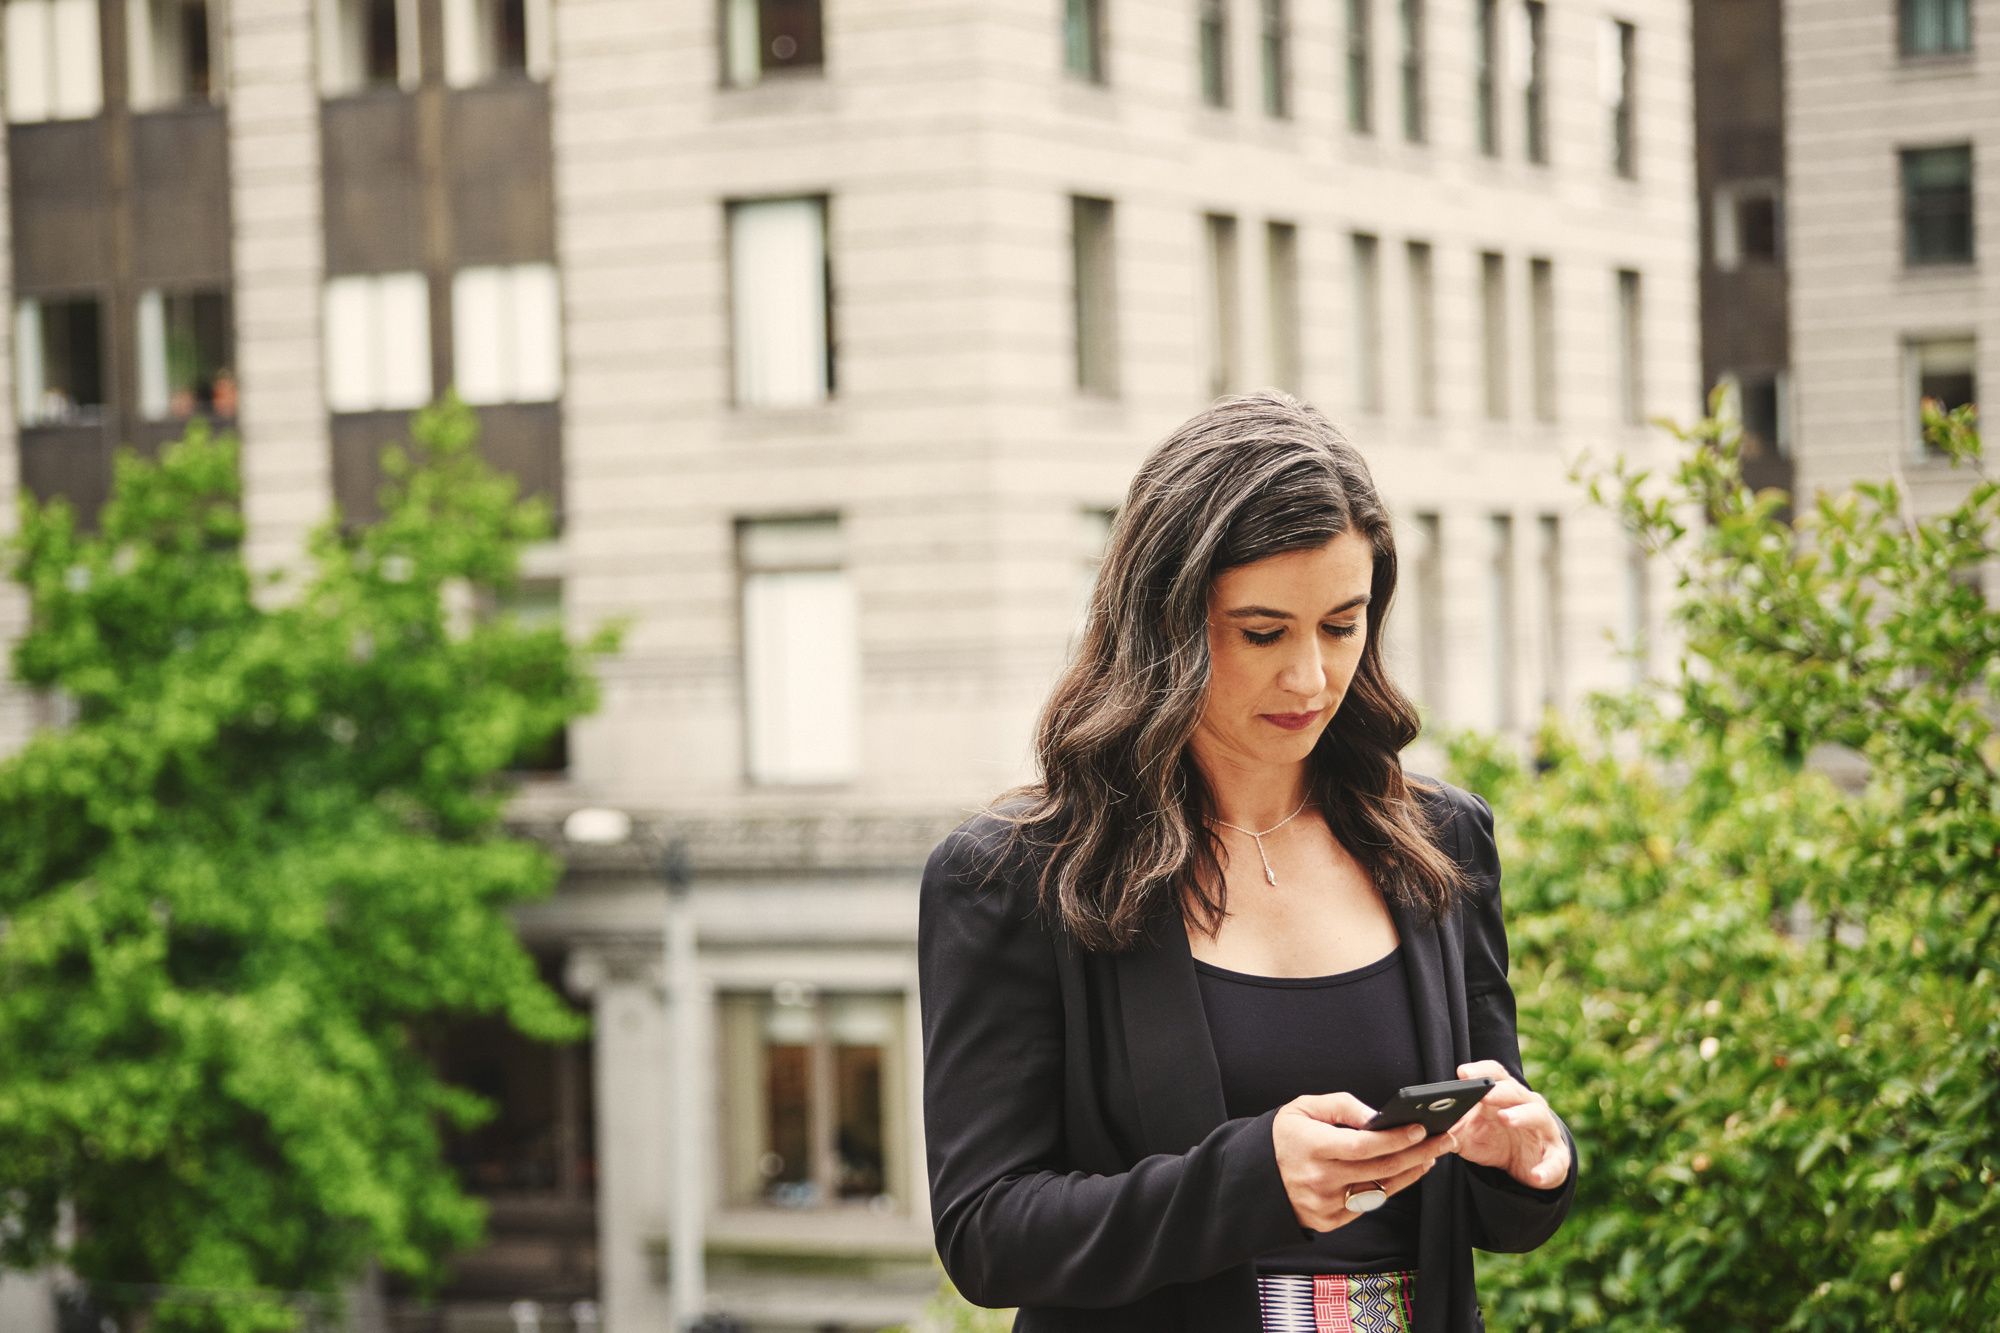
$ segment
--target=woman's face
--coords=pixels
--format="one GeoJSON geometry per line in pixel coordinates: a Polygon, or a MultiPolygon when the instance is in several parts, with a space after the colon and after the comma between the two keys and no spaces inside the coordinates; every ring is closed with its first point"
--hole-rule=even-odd
{"type": "MultiPolygon", "coordinates": [[[[1289,552],[1230,570],[1215,578],[1210,590],[1208,624],[1211,676],[1197,730],[1197,743],[1209,756],[1246,767],[1303,761],[1343,700],[1364,648],[1373,565],[1373,550],[1365,537],[1350,529],[1318,549],[1289,552]],[[1273,716],[1308,715],[1303,725],[1283,726],[1273,716]]],[[[1297,716],[1282,718],[1297,725],[1297,716]]]]}

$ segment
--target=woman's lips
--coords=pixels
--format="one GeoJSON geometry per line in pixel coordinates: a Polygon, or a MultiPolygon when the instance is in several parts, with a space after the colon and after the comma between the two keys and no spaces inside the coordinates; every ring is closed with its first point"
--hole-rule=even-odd
{"type": "Polygon", "coordinates": [[[1320,715],[1320,710],[1302,714],[1262,714],[1263,718],[1285,729],[1294,731],[1303,729],[1315,721],[1320,715]]]}

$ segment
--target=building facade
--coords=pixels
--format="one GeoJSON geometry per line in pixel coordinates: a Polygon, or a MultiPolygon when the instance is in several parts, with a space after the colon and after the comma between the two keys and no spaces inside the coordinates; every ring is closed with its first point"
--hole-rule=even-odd
{"type": "Polygon", "coordinates": [[[2000,6],[1989,0],[1851,2],[1784,6],[1784,63],[1792,367],[1797,407],[1796,454],[1800,493],[1841,489],[1856,480],[1899,475],[1918,513],[1934,512],[1957,501],[1971,481],[1921,438],[1919,411],[1925,397],[1953,406],[1977,400],[1981,384],[2000,383],[2000,285],[1980,251],[1995,244],[1987,224],[2000,212],[2000,68],[2000,6]]]}
{"type": "MultiPolygon", "coordinates": [[[[545,1331],[581,1320],[616,1333],[670,1326],[675,1138],[699,1139],[708,1304],[756,1330],[873,1328],[912,1316],[935,1285],[924,1178],[915,951],[916,873],[937,837],[1031,767],[1027,738],[1075,629],[1116,505],[1145,449],[1219,394],[1275,383],[1321,405],[1363,450],[1398,521],[1404,574],[1391,658],[1433,722],[1525,733],[1542,713],[1643,672],[1669,585],[1567,476],[1574,457],[1666,456],[1653,416],[1690,417],[1700,394],[1690,7],[1681,3],[1161,0],[731,0],[696,6],[597,0],[5,0],[8,86],[0,487],[101,501],[115,442],[155,448],[199,412],[241,432],[252,560],[283,567],[330,504],[370,514],[374,445],[448,384],[479,408],[488,455],[558,504],[560,535],[531,554],[524,600],[580,631],[618,613],[636,617],[596,713],[524,777],[513,818],[571,857],[561,894],[520,914],[522,936],[596,1023],[589,1048],[554,1053],[474,1030],[441,1058],[505,1107],[486,1137],[454,1148],[470,1183],[494,1201],[494,1242],[459,1266],[452,1326],[510,1328],[515,1301],[533,1300],[545,1331]],[[562,819],[584,806],[619,808],[687,847],[697,952],[694,1050],[672,1042],[661,878],[639,858],[562,842],[562,819]],[[676,1081],[692,1081],[703,1124],[670,1123],[676,1081]]],[[[0,689],[0,743],[60,721],[59,704],[0,689]]],[[[18,634],[25,606],[0,588],[0,634],[18,634]]]]}

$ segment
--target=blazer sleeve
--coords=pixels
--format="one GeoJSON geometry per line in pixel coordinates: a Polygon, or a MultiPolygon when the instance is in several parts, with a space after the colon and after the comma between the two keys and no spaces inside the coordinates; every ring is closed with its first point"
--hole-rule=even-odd
{"type": "MultiPolygon", "coordinates": [[[[1471,1059],[1495,1059],[1527,1087],[1518,1045],[1515,998],[1508,980],[1508,949],[1501,905],[1500,866],[1491,807],[1478,794],[1466,793],[1456,819],[1461,856],[1472,873],[1474,892],[1465,909],[1464,963],[1471,1059]]],[[[1565,1180],[1554,1186],[1539,1188],[1523,1184],[1498,1167],[1463,1162],[1470,1202],[1472,1244],[1490,1252],[1524,1252],[1538,1247],[1555,1233],[1567,1215],[1574,1196],[1580,1161],[1573,1133],[1558,1114],[1557,1120],[1570,1149],[1570,1168],[1565,1180]]]]}
{"type": "Polygon", "coordinates": [[[1224,1121],[1185,1153],[1149,1155],[1121,1173],[1095,1174],[1068,1168],[1064,1140],[1064,1013],[1053,938],[1034,911],[1032,887],[1023,876],[989,871],[982,839],[960,830],[938,845],[925,866],[920,893],[918,939],[926,1150],[936,1248],[951,1281],[976,1306],[1097,1308],[1124,1305],[1168,1283],[1194,1281],[1310,1235],[1298,1223],[1277,1168],[1271,1128],[1276,1111],[1224,1121]]]}

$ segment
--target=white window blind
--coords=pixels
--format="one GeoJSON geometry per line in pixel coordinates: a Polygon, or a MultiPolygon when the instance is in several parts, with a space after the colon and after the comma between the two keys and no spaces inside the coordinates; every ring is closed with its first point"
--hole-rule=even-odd
{"type": "Polygon", "coordinates": [[[453,338],[456,387],[466,402],[475,404],[552,401],[560,396],[562,377],[559,331],[560,321],[556,271],[549,263],[463,269],[453,276],[453,338]]]}
{"type": "Polygon", "coordinates": [[[102,108],[101,50],[96,0],[5,0],[6,102],[8,119],[15,122],[86,118],[97,114],[102,108]]]}
{"type": "Polygon", "coordinates": [[[327,281],[324,307],[326,392],[329,410],[337,412],[413,408],[426,404],[431,396],[427,286],[421,272],[336,277],[327,281]]]}
{"type": "Polygon", "coordinates": [[[447,84],[456,87],[471,86],[511,71],[523,72],[530,78],[545,79],[549,72],[549,0],[445,0],[443,10],[447,84]]]}
{"type": "Polygon", "coordinates": [[[735,203],[729,210],[735,401],[741,406],[796,406],[822,401],[831,393],[827,339],[827,296],[824,199],[802,198],[735,203]]]}
{"type": "Polygon", "coordinates": [[[42,417],[42,403],[46,387],[46,373],[39,303],[32,299],[22,299],[16,307],[13,343],[16,355],[17,424],[33,423],[42,417]]]}
{"type": "Polygon", "coordinates": [[[748,523],[739,530],[749,770],[754,782],[838,782],[858,774],[860,747],[860,662],[856,598],[848,572],[840,565],[840,534],[837,519],[802,519],[748,523]]]}
{"type": "Polygon", "coordinates": [[[134,111],[165,107],[198,97],[218,101],[223,83],[220,58],[226,42],[227,24],[219,19],[221,0],[127,0],[128,66],[128,94],[134,111]],[[198,46],[189,40],[200,29],[206,44],[198,46]]]}
{"type": "Polygon", "coordinates": [[[393,83],[406,89],[414,89],[420,80],[421,71],[418,44],[418,0],[317,0],[318,58],[320,89],[323,95],[336,95],[361,89],[372,82],[393,83]],[[372,10],[393,10],[394,45],[392,69],[370,70],[369,30],[372,10]]]}
{"type": "Polygon", "coordinates": [[[139,392],[141,416],[151,421],[167,417],[169,401],[167,346],[163,293],[158,290],[147,290],[140,294],[137,311],[140,379],[139,392]]]}

